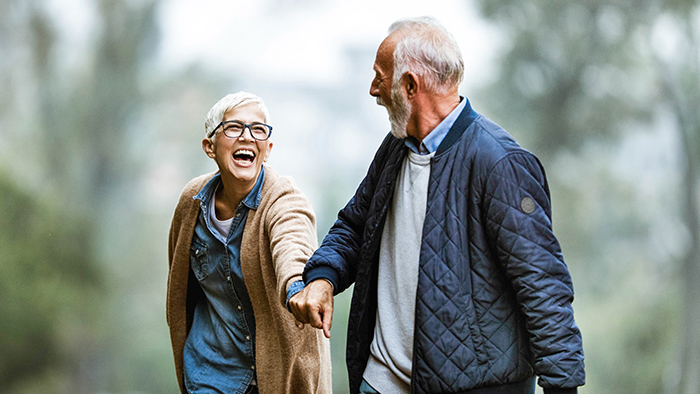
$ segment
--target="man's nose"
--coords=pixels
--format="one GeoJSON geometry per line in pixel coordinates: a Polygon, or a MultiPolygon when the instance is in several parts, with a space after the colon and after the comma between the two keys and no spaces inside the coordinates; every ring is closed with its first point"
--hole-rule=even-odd
{"type": "Polygon", "coordinates": [[[373,80],[370,86],[369,93],[370,95],[374,97],[378,97],[379,95],[379,90],[378,88],[375,80],[373,80]]]}

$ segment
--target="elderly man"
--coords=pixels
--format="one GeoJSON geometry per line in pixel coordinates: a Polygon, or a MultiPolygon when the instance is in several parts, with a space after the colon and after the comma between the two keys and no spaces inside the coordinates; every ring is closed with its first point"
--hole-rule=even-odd
{"type": "Polygon", "coordinates": [[[575,393],[585,380],[581,334],[575,322],[572,308],[573,286],[558,243],[552,231],[550,198],[544,170],[536,157],[519,146],[506,131],[473,110],[468,100],[458,95],[458,85],[463,77],[463,60],[454,38],[432,17],[395,21],[377,52],[370,94],[387,108],[393,131],[383,141],[353,199],[344,207],[320,247],[305,265],[305,289],[290,299],[290,307],[302,329],[306,322],[330,335],[334,295],[355,284],[347,333],[347,363],[351,393],[533,393],[536,374],[545,393],[575,393]]]}
{"type": "Polygon", "coordinates": [[[320,331],[299,332],[286,308],[287,298],[296,293],[305,263],[317,245],[314,213],[308,200],[289,177],[282,177],[266,163],[273,145],[270,139],[272,132],[267,108],[259,97],[244,91],[221,98],[207,114],[202,147],[207,156],[217,163],[218,171],[195,178],[186,185],[173,215],[169,243],[169,270],[167,294],[167,313],[178,381],[182,393],[259,393],[266,394],[331,393],[330,344],[320,331]]]}

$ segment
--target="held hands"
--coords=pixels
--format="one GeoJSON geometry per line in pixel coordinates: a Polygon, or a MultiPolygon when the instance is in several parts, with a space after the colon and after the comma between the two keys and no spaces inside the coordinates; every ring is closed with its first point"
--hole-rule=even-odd
{"type": "Polygon", "coordinates": [[[299,329],[303,329],[305,324],[309,324],[315,328],[322,329],[326,338],[330,338],[330,331],[332,323],[333,303],[333,290],[332,285],[325,280],[315,280],[310,283],[301,291],[293,296],[289,301],[289,306],[296,319],[296,324],[299,329]]]}

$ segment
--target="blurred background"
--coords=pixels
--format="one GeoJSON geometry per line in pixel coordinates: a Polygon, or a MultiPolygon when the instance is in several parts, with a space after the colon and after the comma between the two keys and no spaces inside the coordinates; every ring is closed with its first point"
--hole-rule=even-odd
{"type": "MultiPolygon", "coordinates": [[[[217,168],[201,151],[204,115],[225,94],[247,89],[266,100],[275,130],[271,164],[281,173],[293,176],[315,206],[321,240],[363,177],[379,143],[390,129],[386,113],[368,94],[375,52],[391,23],[398,18],[428,14],[437,17],[458,39],[468,68],[459,92],[470,98],[475,109],[505,127],[526,148],[539,156],[547,169],[552,194],[554,226],[575,283],[575,316],[583,333],[588,381],[580,393],[700,393],[700,57],[700,4],[685,0],[582,0],[571,2],[496,0],[369,1],[283,0],[0,0],[0,393],[175,393],[177,389],[164,310],[167,269],[167,232],[179,192],[190,178],[217,168]]],[[[335,393],[347,393],[344,353],[349,290],[336,298],[332,343],[335,393]]]]}

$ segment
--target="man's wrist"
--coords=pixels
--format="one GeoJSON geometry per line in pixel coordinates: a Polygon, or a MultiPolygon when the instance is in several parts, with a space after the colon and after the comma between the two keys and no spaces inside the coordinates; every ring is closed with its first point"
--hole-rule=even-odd
{"type": "Polygon", "coordinates": [[[333,268],[326,266],[321,266],[310,270],[304,273],[304,280],[307,285],[314,281],[318,279],[324,279],[330,283],[332,287],[333,291],[333,295],[335,295],[337,291],[341,291],[338,287],[338,276],[337,272],[333,268]]]}
{"type": "Polygon", "coordinates": [[[334,294],[335,292],[335,287],[333,283],[330,279],[324,278],[320,278],[315,280],[323,280],[330,284],[331,288],[333,291],[334,294]]]}

